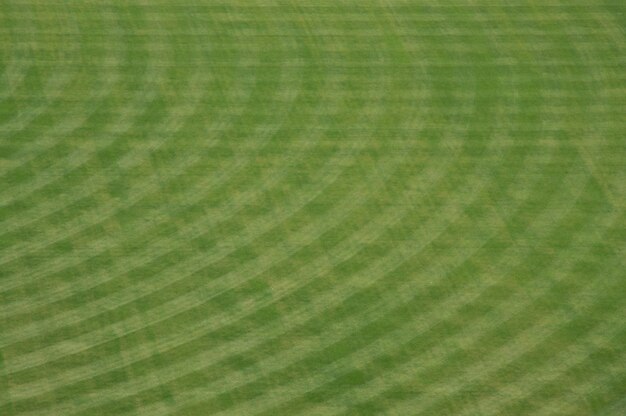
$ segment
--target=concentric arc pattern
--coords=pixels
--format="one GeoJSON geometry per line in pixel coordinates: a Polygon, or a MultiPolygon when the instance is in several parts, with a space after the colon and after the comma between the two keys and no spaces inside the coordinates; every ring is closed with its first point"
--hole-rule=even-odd
{"type": "Polygon", "coordinates": [[[292,0],[108,1],[0,0],[0,415],[257,415],[622,415],[626,410],[626,217],[626,6],[618,1],[586,0],[538,2],[381,0],[300,2],[292,0]]]}

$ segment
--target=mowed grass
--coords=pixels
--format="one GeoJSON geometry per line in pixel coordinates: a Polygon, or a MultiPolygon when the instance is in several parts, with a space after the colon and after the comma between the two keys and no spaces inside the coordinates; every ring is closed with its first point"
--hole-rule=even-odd
{"type": "Polygon", "coordinates": [[[620,1],[403,1],[143,0],[121,1],[0,0],[0,415],[472,415],[622,415],[626,410],[626,217],[626,6],[620,1]]]}

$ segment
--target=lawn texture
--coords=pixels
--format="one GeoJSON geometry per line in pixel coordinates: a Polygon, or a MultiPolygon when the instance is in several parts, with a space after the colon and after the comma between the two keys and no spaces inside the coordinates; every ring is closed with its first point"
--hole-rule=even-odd
{"type": "Polygon", "coordinates": [[[0,0],[0,416],[398,415],[465,416],[524,415],[626,415],[626,3],[622,1],[357,0],[0,0]]]}

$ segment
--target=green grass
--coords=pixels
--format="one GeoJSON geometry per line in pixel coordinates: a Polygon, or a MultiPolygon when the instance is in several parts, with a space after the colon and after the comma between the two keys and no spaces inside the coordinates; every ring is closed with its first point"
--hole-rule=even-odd
{"type": "Polygon", "coordinates": [[[137,0],[125,1],[0,0],[0,415],[264,415],[622,415],[626,407],[626,212],[626,6],[620,1],[440,1],[137,0]]]}

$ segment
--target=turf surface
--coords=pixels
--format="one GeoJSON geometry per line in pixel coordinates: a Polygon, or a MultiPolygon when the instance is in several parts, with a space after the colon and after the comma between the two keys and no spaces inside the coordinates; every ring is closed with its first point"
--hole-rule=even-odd
{"type": "Polygon", "coordinates": [[[138,0],[124,1],[0,0],[0,415],[623,415],[626,411],[626,227],[626,4],[621,1],[406,1],[138,0]]]}

